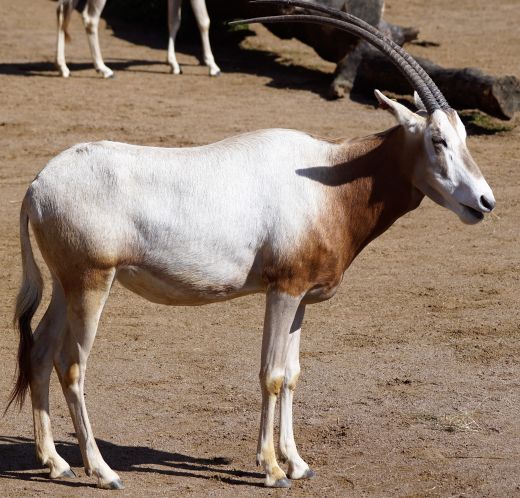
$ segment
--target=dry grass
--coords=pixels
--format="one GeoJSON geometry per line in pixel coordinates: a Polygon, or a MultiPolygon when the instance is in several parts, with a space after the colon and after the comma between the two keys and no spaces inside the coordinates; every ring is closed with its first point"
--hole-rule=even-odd
{"type": "Polygon", "coordinates": [[[437,418],[437,423],[440,429],[449,432],[485,432],[485,429],[475,420],[474,415],[468,412],[460,412],[454,414],[441,416],[437,418]]]}

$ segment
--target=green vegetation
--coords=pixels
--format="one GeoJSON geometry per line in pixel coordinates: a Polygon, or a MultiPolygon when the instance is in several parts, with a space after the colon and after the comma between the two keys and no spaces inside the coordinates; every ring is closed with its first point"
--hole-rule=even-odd
{"type": "Polygon", "coordinates": [[[482,112],[474,110],[464,110],[458,112],[469,133],[472,134],[489,135],[498,133],[511,131],[514,127],[510,124],[507,124],[503,121],[496,119],[482,112]]]}

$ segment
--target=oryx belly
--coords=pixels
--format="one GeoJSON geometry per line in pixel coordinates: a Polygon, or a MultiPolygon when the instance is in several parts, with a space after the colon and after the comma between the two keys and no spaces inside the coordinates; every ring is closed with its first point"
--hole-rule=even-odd
{"type": "Polygon", "coordinates": [[[117,272],[117,279],[123,286],[152,302],[168,305],[199,305],[231,299],[239,296],[262,291],[265,287],[260,278],[247,279],[247,275],[242,274],[228,275],[225,280],[196,279],[191,275],[179,275],[166,272],[156,272],[149,269],[136,266],[120,267],[117,272]]]}

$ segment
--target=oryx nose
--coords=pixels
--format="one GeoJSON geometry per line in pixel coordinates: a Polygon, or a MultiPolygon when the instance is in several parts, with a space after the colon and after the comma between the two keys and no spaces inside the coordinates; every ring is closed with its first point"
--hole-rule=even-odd
{"type": "Polygon", "coordinates": [[[495,208],[496,202],[494,198],[487,197],[483,194],[480,198],[480,203],[483,208],[487,211],[491,211],[495,208]]]}

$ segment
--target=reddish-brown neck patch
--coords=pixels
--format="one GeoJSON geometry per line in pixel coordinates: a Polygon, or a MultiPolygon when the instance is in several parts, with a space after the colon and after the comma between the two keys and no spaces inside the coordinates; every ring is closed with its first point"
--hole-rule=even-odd
{"type": "Polygon", "coordinates": [[[299,175],[304,176],[323,185],[328,199],[321,216],[309,229],[304,240],[286,261],[278,262],[279,266],[271,275],[274,285],[293,295],[300,295],[314,288],[316,300],[330,297],[341,280],[343,274],[353,260],[365,246],[391,226],[398,218],[418,206],[424,196],[411,184],[413,150],[410,154],[403,153],[405,136],[403,130],[398,127],[383,133],[340,145],[332,158],[330,166],[306,168],[298,171],[299,175]]]}
{"type": "Polygon", "coordinates": [[[337,178],[342,180],[338,187],[332,192],[333,200],[330,210],[335,218],[343,220],[339,226],[343,228],[344,253],[345,270],[358,253],[370,242],[387,230],[397,219],[418,206],[424,196],[411,183],[414,157],[419,151],[410,151],[409,146],[405,147],[405,132],[400,126],[383,133],[362,139],[347,145],[338,154],[332,167],[337,178]]]}

